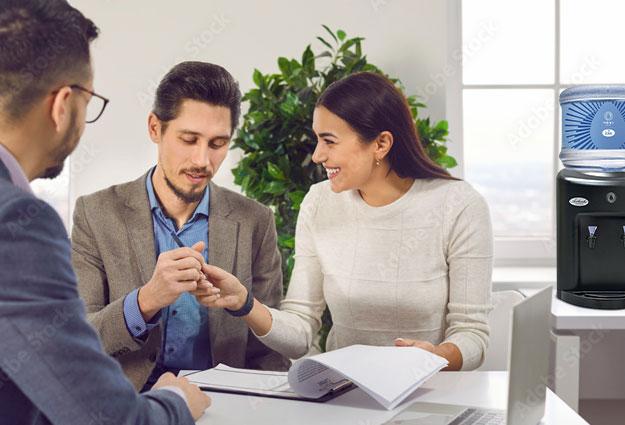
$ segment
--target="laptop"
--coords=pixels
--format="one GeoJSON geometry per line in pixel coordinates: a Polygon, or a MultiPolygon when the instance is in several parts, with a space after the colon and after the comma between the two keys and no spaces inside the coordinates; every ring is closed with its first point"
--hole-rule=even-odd
{"type": "Polygon", "coordinates": [[[538,425],[544,415],[545,405],[546,383],[549,370],[550,342],[550,317],[552,294],[552,287],[546,287],[513,307],[511,329],[511,339],[508,368],[509,373],[507,410],[482,409],[477,407],[427,403],[415,403],[388,422],[387,425],[527,425],[538,425]]]}

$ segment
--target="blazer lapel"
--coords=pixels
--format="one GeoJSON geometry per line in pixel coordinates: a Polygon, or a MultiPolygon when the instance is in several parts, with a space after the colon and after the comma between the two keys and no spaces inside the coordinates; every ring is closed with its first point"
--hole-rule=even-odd
{"type": "MultiPolygon", "coordinates": [[[[227,218],[231,211],[231,206],[226,198],[224,190],[211,182],[210,185],[210,200],[208,246],[209,244],[208,256],[209,264],[216,266],[230,273],[233,272],[237,247],[239,223],[237,221],[227,218]]],[[[212,347],[217,346],[219,337],[222,332],[221,321],[226,312],[222,309],[217,309],[211,308],[209,311],[209,329],[211,344],[212,347]]]]}
{"type": "Polygon", "coordinates": [[[147,177],[147,173],[127,186],[126,206],[128,210],[124,217],[126,227],[130,240],[132,250],[137,261],[142,280],[141,285],[147,283],[151,278],[156,265],[156,256],[152,216],[149,204],[145,182],[147,177]]]}

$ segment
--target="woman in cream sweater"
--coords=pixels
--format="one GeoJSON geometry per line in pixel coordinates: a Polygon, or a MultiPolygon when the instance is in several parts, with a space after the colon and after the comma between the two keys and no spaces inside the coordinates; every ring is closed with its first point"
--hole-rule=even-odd
{"type": "Polygon", "coordinates": [[[332,84],[321,96],[314,111],[313,128],[318,140],[312,161],[325,166],[329,180],[312,186],[302,204],[296,228],[295,265],[287,294],[279,309],[268,308],[248,295],[247,289],[233,276],[212,266],[203,267],[208,280],[222,292],[218,295],[200,287],[196,296],[207,306],[239,310],[252,330],[264,344],[290,358],[299,358],[307,353],[321,325],[321,316],[327,304],[332,315],[333,325],[327,340],[327,350],[355,344],[417,346],[447,358],[450,370],[471,370],[481,365],[488,343],[489,331],[487,320],[491,305],[492,234],[488,208],[484,200],[468,183],[455,179],[428,158],[419,140],[406,100],[388,79],[373,73],[358,73],[332,84]]]}

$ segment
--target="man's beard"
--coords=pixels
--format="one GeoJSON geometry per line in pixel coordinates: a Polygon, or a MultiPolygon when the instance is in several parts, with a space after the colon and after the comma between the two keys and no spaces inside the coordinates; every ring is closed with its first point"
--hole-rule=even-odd
{"type": "Polygon", "coordinates": [[[64,169],[65,161],[67,158],[73,151],[77,145],[77,141],[80,137],[78,128],[76,125],[77,117],[75,111],[71,116],[69,129],[64,141],[54,154],[56,164],[46,169],[40,178],[47,179],[53,179],[59,176],[64,169]]]}
{"type": "MultiPolygon", "coordinates": [[[[167,185],[178,198],[183,201],[189,204],[196,203],[200,201],[203,197],[206,189],[200,191],[196,191],[186,192],[175,185],[167,176],[163,171],[164,178],[167,185]]],[[[212,178],[211,174],[202,170],[200,172],[206,173],[208,182],[212,178]]]]}

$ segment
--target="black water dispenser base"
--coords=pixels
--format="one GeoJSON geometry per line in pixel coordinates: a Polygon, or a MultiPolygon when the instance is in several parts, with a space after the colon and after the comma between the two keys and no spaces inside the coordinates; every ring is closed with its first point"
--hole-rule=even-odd
{"type": "Polygon", "coordinates": [[[570,304],[587,308],[609,310],[625,309],[625,291],[557,291],[557,297],[561,300],[570,304]]]}

